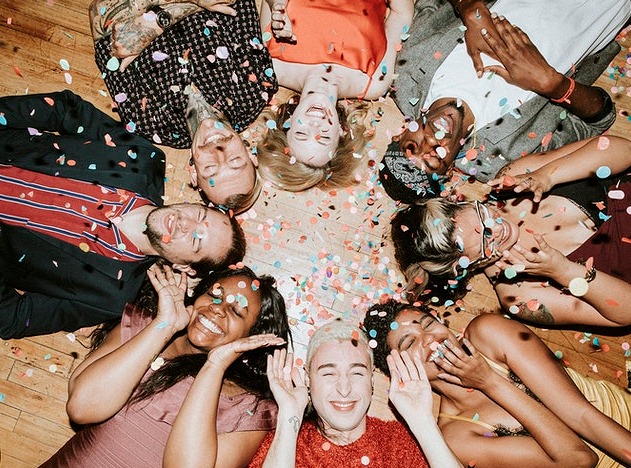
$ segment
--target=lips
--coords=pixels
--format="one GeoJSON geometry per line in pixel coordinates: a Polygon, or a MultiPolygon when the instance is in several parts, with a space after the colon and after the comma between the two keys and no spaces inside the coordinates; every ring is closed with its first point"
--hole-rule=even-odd
{"type": "Polygon", "coordinates": [[[164,221],[165,230],[168,235],[173,236],[176,224],[176,214],[174,213],[170,213],[172,214],[167,214],[164,221]]]}
{"type": "Polygon", "coordinates": [[[355,401],[350,402],[342,401],[331,401],[330,403],[337,411],[346,412],[352,411],[355,407],[357,402],[355,401]]]}
{"type": "Polygon", "coordinates": [[[326,116],[326,110],[321,106],[316,105],[312,105],[307,109],[306,114],[311,116],[318,117],[322,118],[323,120],[326,116]]]}
{"type": "Polygon", "coordinates": [[[202,315],[198,315],[198,320],[201,325],[212,333],[215,334],[220,335],[224,333],[222,329],[218,326],[211,320],[202,315]]]}

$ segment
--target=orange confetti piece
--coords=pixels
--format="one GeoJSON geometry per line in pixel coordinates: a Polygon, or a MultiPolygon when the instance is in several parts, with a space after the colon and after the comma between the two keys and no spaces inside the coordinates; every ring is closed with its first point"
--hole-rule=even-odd
{"type": "Polygon", "coordinates": [[[509,175],[507,176],[505,176],[502,182],[502,185],[505,187],[511,187],[515,185],[517,183],[516,182],[515,178],[509,175]]]}
{"type": "Polygon", "coordinates": [[[540,305],[538,301],[534,299],[532,299],[528,301],[526,305],[529,310],[534,312],[534,311],[538,310],[538,309],[540,305]]]}
{"type": "Polygon", "coordinates": [[[76,161],[74,160],[67,160],[66,163],[66,165],[70,166],[74,166],[76,165],[76,161]]]}
{"type": "Polygon", "coordinates": [[[552,138],[552,132],[547,132],[542,139],[541,143],[544,147],[548,145],[551,142],[552,138]]]}
{"type": "Polygon", "coordinates": [[[107,146],[113,147],[117,146],[116,145],[109,134],[105,134],[104,137],[105,142],[107,146]]]}
{"type": "Polygon", "coordinates": [[[442,52],[438,51],[436,51],[433,55],[434,59],[439,60],[442,56],[442,52]]]}
{"type": "Polygon", "coordinates": [[[619,307],[619,303],[616,301],[612,299],[606,299],[605,303],[606,302],[609,305],[613,307],[619,307]]]}
{"type": "Polygon", "coordinates": [[[627,243],[631,243],[631,239],[626,237],[622,237],[621,240],[623,242],[627,243]]]}
{"type": "Polygon", "coordinates": [[[478,154],[478,150],[475,148],[470,148],[470,149],[466,151],[465,156],[467,160],[471,161],[477,158],[478,154]]]}
{"type": "Polygon", "coordinates": [[[167,243],[168,244],[171,240],[171,236],[166,234],[164,235],[163,235],[161,239],[163,243],[167,243]]]}
{"type": "Polygon", "coordinates": [[[52,98],[48,97],[45,97],[44,99],[46,103],[52,107],[53,105],[54,107],[55,102],[52,98]]]}
{"type": "Polygon", "coordinates": [[[533,139],[537,137],[537,134],[534,132],[529,132],[527,136],[529,137],[527,138],[533,139]]]}
{"type": "Polygon", "coordinates": [[[15,66],[13,69],[15,74],[22,78],[23,78],[23,76],[19,68],[20,67],[15,66]]]}

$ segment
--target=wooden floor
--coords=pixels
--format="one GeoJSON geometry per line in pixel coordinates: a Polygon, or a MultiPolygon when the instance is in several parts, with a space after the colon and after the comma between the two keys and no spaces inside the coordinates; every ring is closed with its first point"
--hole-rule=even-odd
{"type": "MultiPolygon", "coordinates": [[[[241,218],[249,240],[247,263],[258,271],[276,276],[288,301],[299,356],[313,328],[335,315],[360,320],[368,306],[383,294],[398,294],[402,277],[395,268],[393,252],[385,237],[394,205],[376,185],[377,175],[373,165],[362,173],[361,183],[351,189],[332,191],[315,190],[300,194],[281,193],[267,187],[254,208],[241,218]]],[[[18,95],[69,88],[108,112],[110,100],[93,60],[93,50],[87,17],[87,0],[0,0],[0,95],[18,95]]],[[[23,468],[36,466],[57,450],[73,433],[65,412],[67,378],[86,353],[85,331],[72,334],[61,333],[29,339],[0,341],[0,465],[4,468],[23,468]]],[[[564,360],[584,373],[627,385],[625,350],[629,348],[631,335],[611,336],[596,333],[537,330],[553,350],[561,352],[564,360]]],[[[631,37],[619,38],[623,49],[598,83],[611,93],[620,113],[611,134],[631,136],[631,37]]],[[[477,313],[497,310],[497,301],[486,279],[476,278],[473,290],[458,310],[452,307],[448,311],[451,326],[458,331],[477,313]]],[[[401,116],[390,100],[374,104],[377,135],[366,158],[377,162],[391,135],[399,127],[401,116]]],[[[186,152],[169,150],[168,186],[169,203],[195,199],[196,195],[185,185],[186,152]]],[[[381,378],[377,387],[373,413],[384,415],[385,378],[381,378]]],[[[246,135],[254,140],[259,130],[255,127],[246,135]]]]}

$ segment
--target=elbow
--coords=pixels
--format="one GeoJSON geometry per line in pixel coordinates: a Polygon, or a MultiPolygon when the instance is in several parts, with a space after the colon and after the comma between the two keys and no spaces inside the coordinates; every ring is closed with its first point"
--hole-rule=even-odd
{"type": "Polygon", "coordinates": [[[581,447],[577,447],[575,451],[568,451],[571,459],[562,464],[563,467],[570,468],[592,468],[596,466],[599,460],[598,455],[585,444],[582,442],[581,447]]]}
{"type": "Polygon", "coordinates": [[[66,404],[66,411],[70,419],[75,423],[81,425],[98,422],[94,418],[94,412],[95,404],[78,397],[77,395],[71,395],[66,404]]]}

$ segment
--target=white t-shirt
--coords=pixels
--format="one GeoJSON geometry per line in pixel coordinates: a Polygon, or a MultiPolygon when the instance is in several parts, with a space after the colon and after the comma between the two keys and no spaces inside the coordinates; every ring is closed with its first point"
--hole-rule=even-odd
{"type": "MultiPolygon", "coordinates": [[[[506,17],[511,23],[520,27],[530,38],[551,66],[564,74],[587,56],[601,49],[612,41],[631,13],[630,0],[498,0],[489,10],[506,17]]],[[[486,72],[482,78],[478,78],[464,43],[457,45],[437,70],[432,81],[423,108],[427,108],[435,101],[441,98],[459,98],[468,104],[475,117],[475,127],[478,129],[508,113],[537,94],[507,83],[502,77],[486,72]]],[[[484,66],[499,63],[482,53],[484,66]]]]}

